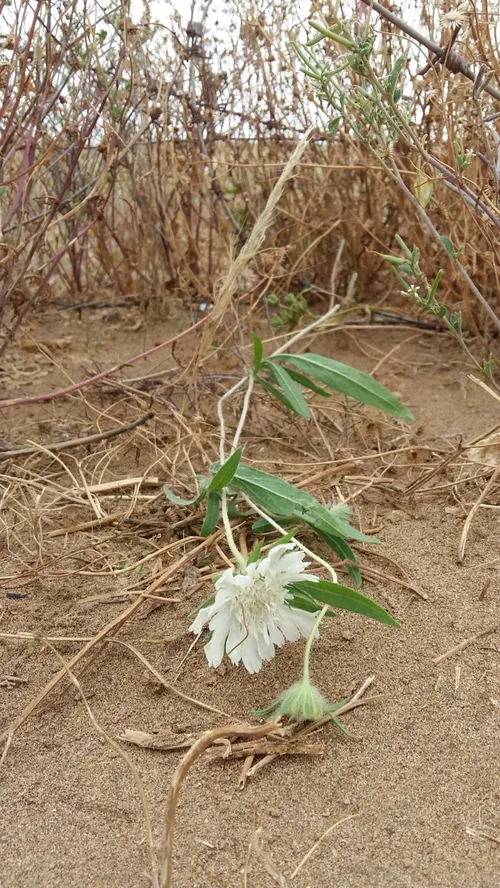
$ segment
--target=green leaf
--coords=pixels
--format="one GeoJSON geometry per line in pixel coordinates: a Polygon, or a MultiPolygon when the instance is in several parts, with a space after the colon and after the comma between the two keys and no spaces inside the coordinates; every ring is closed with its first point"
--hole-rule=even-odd
{"type": "Polygon", "coordinates": [[[309,595],[316,600],[335,608],[361,614],[384,624],[397,627],[400,625],[386,610],[367,597],[356,591],[342,585],[322,580],[318,582],[303,581],[289,585],[290,591],[294,594],[304,594],[309,595]]]}
{"type": "Polygon", "coordinates": [[[234,475],[231,487],[239,490],[245,493],[266,511],[274,515],[287,516],[292,517],[295,512],[305,511],[319,505],[313,496],[305,491],[295,488],[283,479],[274,476],[248,466],[240,465],[234,475]]]}
{"type": "Polygon", "coordinates": [[[483,367],[483,371],[486,376],[491,379],[493,378],[493,374],[495,366],[495,360],[491,357],[490,360],[484,363],[483,367]]]}
{"type": "Polygon", "coordinates": [[[402,266],[406,264],[406,259],[388,254],[383,254],[377,253],[380,257],[389,263],[394,266],[402,266]]]}
{"type": "Polygon", "coordinates": [[[463,252],[465,247],[460,247],[456,252],[451,241],[448,237],[444,236],[440,236],[440,240],[449,255],[454,259],[458,259],[463,252]]]}
{"type": "Polygon", "coordinates": [[[411,275],[413,274],[413,270],[411,266],[407,263],[405,262],[399,266],[399,271],[407,275],[411,275]]]}
{"type": "Polygon", "coordinates": [[[262,365],[262,370],[264,368],[272,373],[277,384],[281,388],[293,411],[303,418],[310,419],[310,412],[307,404],[298,385],[289,375],[287,371],[278,364],[265,361],[262,365]]]}
{"type": "Polygon", "coordinates": [[[304,375],[287,367],[287,373],[293,380],[304,387],[309,389],[322,397],[329,398],[331,397],[331,392],[329,392],[325,389],[315,384],[314,382],[304,375]]]}
{"type": "MultiPolygon", "coordinates": [[[[317,534],[338,556],[341,560],[356,561],[356,556],[345,539],[328,533],[315,526],[314,529],[317,534]]],[[[358,567],[347,563],[346,567],[353,580],[357,586],[362,586],[362,575],[358,567]]]]}
{"type": "Polygon", "coordinates": [[[279,355],[280,359],[289,362],[302,371],[323,383],[333,390],[338,391],[363,403],[373,406],[397,417],[409,421],[413,420],[413,416],[402,403],[383,386],[366,373],[357,369],[323,356],[314,354],[292,355],[279,355]]]}
{"type": "Polygon", "coordinates": [[[298,528],[295,527],[285,535],[281,537],[272,544],[270,548],[274,548],[279,545],[283,545],[288,544],[292,540],[295,535],[298,528]]]}
{"type": "Polygon", "coordinates": [[[267,391],[275,397],[289,409],[294,412],[292,404],[288,400],[282,393],[278,388],[259,376],[255,375],[255,380],[267,391]]]}
{"type": "Polygon", "coordinates": [[[221,491],[230,484],[239,465],[241,457],[242,449],[238,448],[218,470],[208,485],[208,491],[221,491]]]}
{"type": "Polygon", "coordinates": [[[201,490],[197,496],[188,500],[177,497],[165,483],[163,490],[166,496],[175,504],[185,506],[194,505],[200,502],[209,491],[221,491],[230,483],[241,459],[241,448],[238,448],[228,459],[222,466],[218,467],[212,479],[207,484],[207,479],[200,479],[201,490]]]}
{"type": "Polygon", "coordinates": [[[407,259],[413,262],[413,255],[414,257],[413,251],[411,251],[399,234],[395,233],[395,239],[398,244],[402,250],[407,259]]]}
{"type": "Polygon", "coordinates": [[[328,133],[331,137],[335,137],[341,122],[342,122],[342,117],[338,116],[339,117],[332,118],[329,122],[327,128],[328,133]]]}
{"type": "Polygon", "coordinates": [[[247,564],[252,564],[259,560],[260,554],[264,541],[265,540],[259,540],[247,559],[247,564]]]}
{"type": "Polygon", "coordinates": [[[228,517],[232,520],[237,520],[244,516],[253,514],[252,512],[242,513],[239,512],[236,505],[237,495],[238,494],[234,494],[231,498],[228,499],[228,517]]]}
{"type": "MultiPolygon", "coordinates": [[[[293,597],[287,600],[287,604],[292,607],[311,613],[318,613],[321,608],[310,596],[305,596],[301,594],[294,594],[293,597]]],[[[325,616],[336,617],[339,615],[334,611],[328,609],[325,616]]]]}
{"type": "Polygon", "coordinates": [[[329,509],[323,506],[308,492],[295,488],[285,480],[241,464],[235,474],[231,485],[232,489],[240,490],[267,512],[278,517],[286,516],[285,520],[308,524],[314,529],[318,526],[323,530],[337,536],[350,538],[363,542],[373,543],[377,541],[363,534],[350,526],[345,519],[349,512],[348,507],[340,506],[329,509]]]}
{"type": "MultiPolygon", "coordinates": [[[[276,529],[267,520],[263,518],[259,518],[252,524],[251,528],[254,533],[268,533],[273,531],[276,529]]],[[[293,518],[289,517],[281,516],[279,518],[279,523],[284,527],[293,523],[293,518]]]]}
{"type": "Polygon", "coordinates": [[[217,525],[219,518],[220,497],[217,492],[209,491],[207,499],[207,509],[205,519],[200,532],[201,537],[206,538],[212,533],[213,533],[217,525]]]}
{"type": "Polygon", "coordinates": [[[450,255],[454,258],[455,257],[455,253],[452,242],[449,238],[445,236],[440,236],[440,240],[443,245],[448,253],[450,255]]]}
{"type": "Polygon", "coordinates": [[[439,269],[437,273],[429,293],[429,302],[432,302],[435,297],[438,288],[442,277],[444,272],[443,269],[439,269]]]}
{"type": "Polygon", "coordinates": [[[408,53],[405,51],[396,61],[392,70],[387,78],[386,82],[388,91],[393,94],[394,98],[394,92],[396,88],[399,77],[403,69],[406,64],[408,57],[408,53]]]}
{"type": "Polygon", "coordinates": [[[261,365],[263,357],[263,344],[261,339],[255,334],[253,334],[254,358],[254,372],[257,373],[261,365]]]}
{"type": "Polygon", "coordinates": [[[340,510],[336,513],[337,506],[330,510],[318,503],[315,509],[308,511],[303,514],[303,520],[307,522],[314,530],[322,530],[331,533],[335,536],[351,539],[361,542],[372,544],[376,544],[379,542],[374,538],[366,535],[354,528],[345,520],[340,510]]]}

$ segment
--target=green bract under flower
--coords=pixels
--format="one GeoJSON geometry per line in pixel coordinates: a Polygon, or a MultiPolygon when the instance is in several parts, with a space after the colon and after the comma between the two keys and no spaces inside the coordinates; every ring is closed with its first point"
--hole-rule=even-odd
{"type": "Polygon", "coordinates": [[[330,705],[319,690],[307,680],[304,676],[301,681],[297,682],[288,689],[270,706],[263,710],[258,710],[254,712],[255,717],[274,718],[280,716],[285,716],[297,721],[316,721],[327,714],[343,732],[347,733],[334,716],[335,711],[345,704],[348,698],[337,704],[330,705]]]}

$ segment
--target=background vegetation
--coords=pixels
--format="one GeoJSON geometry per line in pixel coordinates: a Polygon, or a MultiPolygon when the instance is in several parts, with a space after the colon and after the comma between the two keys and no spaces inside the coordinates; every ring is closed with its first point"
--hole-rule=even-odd
{"type": "Polygon", "coordinates": [[[408,5],[400,12],[424,37],[460,55],[471,68],[474,82],[440,64],[429,64],[435,55],[363,3],[306,5],[247,0],[225,2],[222,17],[210,5],[194,4],[189,17],[165,2],[161,7],[106,3],[2,3],[1,133],[0,347],[3,351],[28,313],[49,304],[139,303],[153,312],[167,313],[179,298],[195,309],[211,300],[219,278],[249,233],[298,138],[312,124],[313,136],[293,181],[287,187],[265,245],[241,287],[253,300],[299,299],[299,315],[313,299],[343,301],[348,312],[365,305],[392,313],[411,313],[413,307],[400,295],[401,286],[380,254],[400,253],[394,235],[421,250],[421,265],[431,279],[439,267],[446,269],[439,302],[464,313],[464,327],[474,332],[497,331],[450,256],[446,257],[417,212],[410,195],[416,196],[440,235],[449,239],[480,293],[495,312],[497,308],[500,218],[498,214],[498,99],[488,93],[498,88],[497,19],[484,4],[440,9],[423,3],[418,14],[408,5]],[[315,36],[307,21],[309,13],[320,24],[339,23],[354,40],[374,40],[370,63],[387,96],[387,78],[398,81],[398,103],[409,126],[408,132],[389,138],[386,120],[370,121],[357,99],[365,81],[343,45],[327,40],[317,50],[329,70],[345,66],[337,79],[352,103],[337,117],[318,82],[308,77],[293,45],[315,36]]]}

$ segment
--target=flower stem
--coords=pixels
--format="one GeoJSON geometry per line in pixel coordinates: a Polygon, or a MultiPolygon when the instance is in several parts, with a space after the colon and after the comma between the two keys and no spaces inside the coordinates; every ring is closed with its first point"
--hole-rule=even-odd
{"type": "Polygon", "coordinates": [[[306,644],[304,656],[303,675],[303,681],[309,683],[309,666],[310,654],[313,641],[320,624],[328,611],[328,607],[326,604],[318,614],[318,615],[312,628],[306,644]]]}
{"type": "Polygon", "coordinates": [[[225,424],[223,410],[224,401],[241,388],[248,377],[242,377],[239,381],[220,398],[218,402],[217,408],[219,420],[220,432],[219,452],[220,464],[224,463],[225,459],[225,424]]]}
{"type": "MultiPolygon", "coordinates": [[[[334,583],[338,583],[338,578],[335,570],[330,564],[307,547],[296,538],[292,536],[291,541],[313,560],[327,569],[331,576],[334,583]]],[[[277,530],[286,536],[287,532],[282,526],[262,510],[244,493],[243,497],[249,506],[258,514],[262,517],[277,530]]]]}
{"type": "MultiPolygon", "coordinates": [[[[243,385],[247,386],[239,422],[233,439],[231,451],[234,452],[238,446],[240,438],[244,428],[249,408],[254,385],[254,377],[251,371],[247,376],[243,377],[219,399],[217,407],[220,431],[219,454],[221,464],[225,462],[225,453],[226,435],[223,409],[225,401],[239,390],[243,385]]],[[[225,489],[221,495],[221,506],[222,518],[229,548],[239,566],[244,567],[246,562],[235,543],[227,510],[227,495],[225,489]]],[[[276,356],[285,351],[293,344],[308,334],[338,312],[339,307],[335,306],[287,341],[279,348],[273,352],[272,356],[276,356]]],[[[331,573],[333,581],[337,581],[336,573],[327,562],[317,556],[294,538],[293,542],[309,556],[322,565],[331,573]]],[[[281,527],[264,513],[260,511],[255,504],[250,503],[253,509],[264,517],[285,535],[286,533],[281,527]]]]}
{"type": "Polygon", "coordinates": [[[240,568],[244,568],[246,565],[246,561],[236,545],[232,531],[231,523],[228,515],[227,504],[227,493],[225,489],[221,493],[221,513],[228,545],[236,561],[240,568]]]}
{"type": "Polygon", "coordinates": [[[239,421],[234,437],[232,445],[232,451],[236,450],[238,446],[240,437],[242,433],[246,419],[250,404],[250,401],[254,384],[254,378],[251,373],[247,378],[247,388],[239,421]]]}

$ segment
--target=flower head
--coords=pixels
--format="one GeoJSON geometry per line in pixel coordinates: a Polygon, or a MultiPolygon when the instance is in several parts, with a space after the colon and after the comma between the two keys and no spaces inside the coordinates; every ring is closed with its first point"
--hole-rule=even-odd
{"type": "Polygon", "coordinates": [[[400,293],[405,296],[408,296],[412,298],[420,298],[420,287],[412,284],[408,286],[407,290],[401,290],[400,293]]]}
{"type": "Polygon", "coordinates": [[[271,548],[267,556],[247,566],[240,572],[236,572],[231,568],[225,571],[216,582],[216,592],[213,604],[200,610],[189,631],[199,634],[206,623],[213,636],[205,647],[205,653],[210,666],[217,667],[221,662],[225,652],[235,666],[242,661],[249,674],[259,672],[263,661],[274,658],[276,646],[280,647],[287,641],[297,641],[301,636],[307,637],[313,627],[316,615],[291,606],[289,602],[293,597],[287,588],[291,583],[303,581],[318,581],[317,577],[304,572],[309,563],[304,561],[304,554],[296,548],[294,543],[284,543],[271,548]]]}
{"type": "Polygon", "coordinates": [[[463,28],[468,23],[470,15],[470,9],[469,2],[463,2],[455,9],[453,9],[441,15],[440,20],[441,28],[445,29],[448,28],[463,28]]]}

